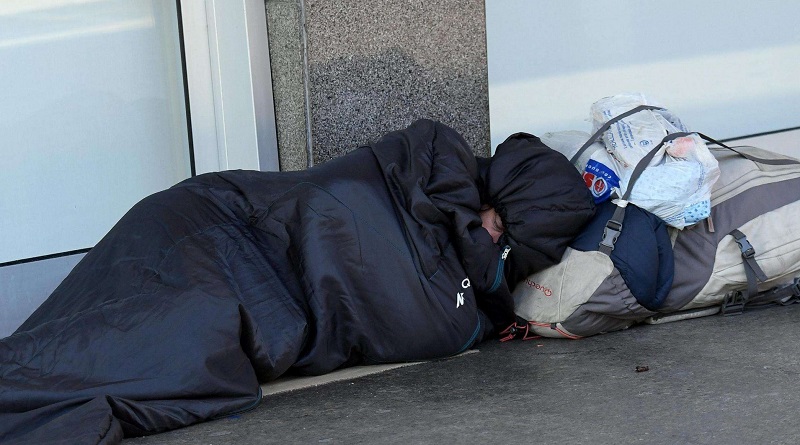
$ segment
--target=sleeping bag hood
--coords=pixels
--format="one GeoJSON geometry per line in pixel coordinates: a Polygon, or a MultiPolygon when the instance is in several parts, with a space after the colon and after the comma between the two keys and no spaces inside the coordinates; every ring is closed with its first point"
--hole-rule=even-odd
{"type": "Polygon", "coordinates": [[[482,200],[493,207],[501,217],[505,228],[505,233],[498,243],[511,246],[511,254],[506,265],[509,282],[516,284],[530,274],[544,269],[560,261],[567,247],[595,213],[595,207],[591,194],[580,175],[566,157],[546,146],[538,137],[525,133],[515,133],[498,146],[494,155],[488,160],[481,160],[482,200]]]}

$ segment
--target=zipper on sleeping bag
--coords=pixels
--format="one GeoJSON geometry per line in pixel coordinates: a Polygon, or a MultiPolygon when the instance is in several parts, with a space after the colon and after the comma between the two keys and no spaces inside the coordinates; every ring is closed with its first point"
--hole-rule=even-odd
{"type": "Polygon", "coordinates": [[[465,351],[471,346],[472,346],[481,330],[482,325],[480,315],[477,315],[477,324],[475,329],[469,340],[459,349],[459,351],[452,355],[457,355],[465,351]]]}
{"type": "Polygon", "coordinates": [[[263,396],[263,391],[259,383],[257,398],[254,402],[247,406],[230,412],[219,414],[210,418],[209,420],[215,420],[227,417],[238,415],[250,411],[254,409],[262,402],[263,396]]]}
{"type": "MultiPolygon", "coordinates": [[[[500,257],[494,282],[488,292],[490,293],[495,291],[499,286],[502,281],[504,270],[504,263],[511,249],[510,245],[506,245],[500,257]]],[[[478,315],[477,325],[471,337],[470,338],[455,355],[462,353],[472,345],[480,332],[482,324],[480,315],[478,315]]]]}
{"type": "Polygon", "coordinates": [[[492,285],[488,291],[490,293],[496,291],[502,281],[504,269],[504,263],[511,249],[510,245],[506,245],[498,263],[496,275],[495,279],[492,285]]]}

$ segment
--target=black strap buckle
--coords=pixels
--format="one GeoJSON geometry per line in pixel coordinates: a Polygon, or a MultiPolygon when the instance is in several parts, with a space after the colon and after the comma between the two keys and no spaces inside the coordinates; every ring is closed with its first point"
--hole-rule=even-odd
{"type": "Polygon", "coordinates": [[[603,237],[600,243],[600,245],[604,246],[612,250],[614,249],[614,245],[618,238],[621,232],[622,228],[622,223],[612,219],[606,223],[603,234],[603,237]]]}
{"type": "Polygon", "coordinates": [[[755,251],[753,247],[745,236],[741,238],[735,240],[739,246],[743,257],[747,259],[753,258],[755,255],[755,251]]]}
{"type": "Polygon", "coordinates": [[[530,335],[530,323],[517,317],[519,319],[498,334],[504,336],[499,339],[500,342],[504,342],[512,340],[516,338],[521,338],[523,341],[540,338],[540,336],[534,335],[530,335]]]}
{"type": "Polygon", "coordinates": [[[748,285],[749,293],[755,296],[756,290],[756,280],[760,282],[766,282],[768,278],[755,259],[756,252],[752,245],[748,240],[745,234],[737,229],[733,229],[730,233],[734,238],[740,249],[742,258],[744,259],[745,265],[745,271],[748,277],[748,285]]]}
{"type": "Polygon", "coordinates": [[[790,290],[791,289],[793,298],[794,297],[800,297],[800,277],[794,279],[793,283],[789,285],[790,290]]]}
{"type": "Polygon", "coordinates": [[[731,291],[726,294],[721,307],[721,314],[724,316],[735,315],[739,315],[743,313],[745,305],[747,301],[743,292],[741,291],[731,291]]]}
{"type": "Polygon", "coordinates": [[[776,302],[781,305],[786,306],[796,303],[800,301],[800,277],[794,279],[793,283],[786,286],[791,294],[780,300],[776,302]]]}

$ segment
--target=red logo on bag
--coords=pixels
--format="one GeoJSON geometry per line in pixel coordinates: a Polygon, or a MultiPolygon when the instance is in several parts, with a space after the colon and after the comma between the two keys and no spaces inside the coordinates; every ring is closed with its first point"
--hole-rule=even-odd
{"type": "Polygon", "coordinates": [[[598,197],[602,196],[607,191],[608,187],[607,181],[602,177],[589,172],[584,172],[583,177],[585,184],[592,192],[594,197],[598,197]]]}
{"type": "Polygon", "coordinates": [[[601,178],[596,178],[595,182],[594,180],[593,188],[596,196],[599,196],[603,194],[607,188],[606,181],[601,178]]]}
{"type": "Polygon", "coordinates": [[[584,172],[583,174],[583,178],[587,187],[591,189],[593,184],[596,177],[594,174],[588,172],[584,172]]]}
{"type": "Polygon", "coordinates": [[[535,289],[540,291],[547,297],[551,297],[553,293],[551,289],[544,286],[531,280],[527,279],[526,278],[525,282],[528,286],[535,289]]]}

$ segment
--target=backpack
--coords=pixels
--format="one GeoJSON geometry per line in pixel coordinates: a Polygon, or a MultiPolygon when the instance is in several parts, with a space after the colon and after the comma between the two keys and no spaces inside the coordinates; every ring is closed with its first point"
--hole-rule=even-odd
{"type": "MultiPolygon", "coordinates": [[[[612,253],[618,240],[626,236],[627,208],[646,213],[627,202],[637,179],[664,144],[691,133],[675,133],[667,136],[637,164],[624,196],[616,200],[614,214],[605,221],[600,241],[594,251],[568,250],[561,263],[530,276],[515,288],[513,294],[518,323],[505,331],[505,340],[521,335],[527,339],[531,333],[550,337],[577,338],[626,328],[638,322],[656,323],[715,313],[721,309],[726,314],[738,313],[747,305],[775,302],[786,304],[798,301],[800,286],[795,278],[800,272],[800,218],[793,218],[800,209],[800,161],[753,147],[731,148],[700,133],[693,133],[721,147],[712,151],[719,164],[721,177],[714,185],[711,195],[711,214],[706,220],[682,230],[670,229],[670,255],[661,253],[658,260],[669,263],[674,256],[674,265],[661,265],[661,270],[674,267],[667,296],[662,299],[656,294],[657,305],[646,306],[629,291],[632,284],[619,271],[618,263],[639,267],[642,255],[652,258],[665,248],[663,242],[653,246],[646,243],[616,255],[612,253]]],[[[608,126],[597,131],[572,158],[574,163],[608,126]]],[[[621,118],[651,106],[641,106],[617,117],[621,118]]],[[[596,224],[589,223],[587,230],[596,231],[596,224]]],[[[630,280],[642,276],[628,274],[630,280]]]]}
{"type": "Polygon", "coordinates": [[[623,228],[615,240],[613,250],[607,250],[601,243],[609,240],[606,225],[612,218],[617,206],[608,200],[598,205],[596,214],[567,249],[562,259],[558,264],[530,275],[516,286],[512,293],[517,316],[522,318],[515,327],[526,332],[549,337],[578,338],[625,328],[657,313],[669,292],[673,276],[673,260],[669,234],[663,221],[653,214],[630,204],[621,220],[623,228]]]}
{"type": "Polygon", "coordinates": [[[796,301],[800,291],[797,278],[800,274],[800,166],[799,160],[753,147],[728,147],[719,143],[721,148],[712,150],[719,163],[721,176],[712,190],[711,215],[704,221],[681,231],[673,231],[672,235],[676,264],[672,288],[662,308],[663,313],[715,306],[719,306],[724,314],[741,313],[746,305],[776,302],[786,304],[796,301]]]}

